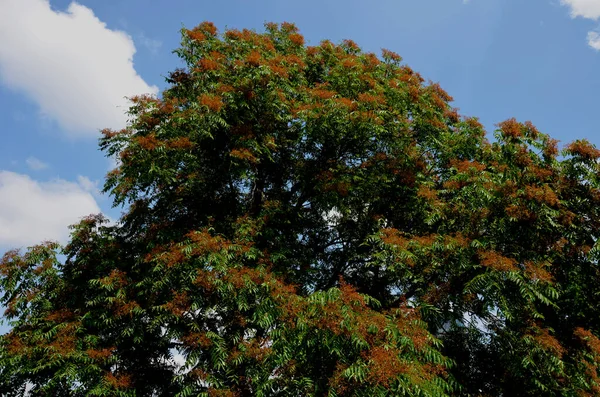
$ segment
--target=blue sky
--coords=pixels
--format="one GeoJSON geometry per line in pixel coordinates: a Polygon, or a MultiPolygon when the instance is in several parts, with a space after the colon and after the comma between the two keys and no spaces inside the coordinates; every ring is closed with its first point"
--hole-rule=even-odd
{"type": "Polygon", "coordinates": [[[47,238],[66,242],[67,226],[88,213],[102,211],[116,219],[121,210],[112,208],[110,199],[97,193],[111,164],[96,148],[99,128],[124,126],[125,96],[147,92],[158,93],[165,88],[164,75],[182,64],[170,51],[178,46],[181,26],[192,27],[205,20],[213,21],[222,31],[225,27],[262,29],[263,22],[296,22],[310,45],[325,40],[353,39],[365,50],[379,52],[383,47],[401,54],[408,65],[450,92],[463,115],[478,116],[491,133],[496,123],[511,117],[532,121],[540,129],[565,143],[581,137],[600,145],[600,22],[600,0],[362,0],[306,0],[302,1],[268,0],[199,1],[195,0],[150,1],[82,0],[76,2],[53,0],[0,0],[0,191],[0,252],[10,247],[23,247],[47,238]]]}

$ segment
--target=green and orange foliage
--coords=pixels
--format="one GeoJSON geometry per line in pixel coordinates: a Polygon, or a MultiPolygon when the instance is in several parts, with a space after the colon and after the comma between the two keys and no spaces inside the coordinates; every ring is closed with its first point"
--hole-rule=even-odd
{"type": "Polygon", "coordinates": [[[233,29],[220,33],[211,22],[182,31],[182,46],[176,52],[186,65],[168,75],[169,86],[160,97],[134,96],[126,129],[101,131],[100,149],[121,161],[106,177],[105,190],[126,212],[113,226],[100,216],[90,216],[74,226],[69,243],[63,249],[51,243],[5,254],[0,264],[0,297],[11,331],[0,337],[0,394],[17,395],[29,384],[38,395],[364,396],[537,395],[559,396],[596,395],[600,392],[600,280],[598,240],[600,227],[600,151],[582,139],[559,149],[558,143],[528,123],[511,119],[500,123],[492,142],[478,119],[460,116],[449,95],[436,83],[427,83],[394,52],[366,53],[352,40],[308,45],[294,24],[267,24],[263,33],[233,29]]]}

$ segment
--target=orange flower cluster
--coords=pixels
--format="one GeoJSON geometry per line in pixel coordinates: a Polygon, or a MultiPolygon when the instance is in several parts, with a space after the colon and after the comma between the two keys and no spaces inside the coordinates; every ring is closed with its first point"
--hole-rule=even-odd
{"type": "Polygon", "coordinates": [[[441,96],[436,93],[432,93],[431,95],[430,93],[430,99],[433,104],[437,109],[441,109],[445,111],[447,104],[442,98],[441,96]]]}
{"type": "Polygon", "coordinates": [[[286,79],[290,76],[286,67],[275,63],[270,61],[269,62],[269,67],[272,73],[282,78],[286,79]]]}
{"type": "Polygon", "coordinates": [[[203,58],[198,61],[199,72],[204,72],[211,71],[219,69],[220,65],[219,62],[215,61],[214,59],[208,58],[203,58]]]}
{"type": "Polygon", "coordinates": [[[364,55],[365,65],[368,70],[373,70],[378,66],[382,63],[381,62],[374,53],[369,53],[364,55]]]}
{"type": "Polygon", "coordinates": [[[293,33],[288,36],[289,39],[294,45],[299,46],[303,46],[305,42],[304,38],[301,34],[295,33],[293,33]]]}
{"type": "Polygon", "coordinates": [[[454,108],[452,109],[445,109],[444,112],[444,117],[445,117],[452,123],[458,123],[460,120],[460,114],[458,113],[458,109],[454,108]]]}
{"type": "Polygon", "coordinates": [[[254,285],[262,284],[265,280],[264,276],[259,270],[246,267],[239,268],[230,268],[224,278],[228,282],[232,284],[237,289],[241,289],[246,286],[247,282],[253,283],[254,285]]]}
{"type": "Polygon", "coordinates": [[[409,66],[403,66],[395,71],[395,75],[403,82],[409,82],[415,84],[419,84],[424,82],[423,78],[418,72],[414,72],[409,66]]]}
{"type": "Polygon", "coordinates": [[[523,204],[519,205],[515,204],[511,204],[505,208],[505,211],[508,216],[520,220],[531,220],[535,218],[535,214],[524,206],[523,204]]]}
{"type": "Polygon", "coordinates": [[[551,168],[547,168],[539,167],[535,165],[530,165],[527,169],[533,176],[543,182],[548,181],[554,181],[554,178],[552,178],[554,175],[554,170],[551,168]]]}
{"type": "Polygon", "coordinates": [[[325,89],[317,88],[315,89],[310,90],[310,91],[313,96],[322,100],[325,100],[333,98],[336,94],[336,92],[325,89]]]}
{"type": "Polygon", "coordinates": [[[230,156],[234,157],[239,159],[248,161],[252,163],[256,163],[258,162],[258,158],[254,156],[254,155],[249,149],[245,148],[237,149],[238,148],[234,149],[230,152],[230,156]]]}
{"type": "Polygon", "coordinates": [[[220,94],[235,92],[235,88],[233,86],[225,84],[220,84],[215,87],[215,91],[220,94]]]}
{"type": "Polygon", "coordinates": [[[458,190],[465,186],[467,183],[463,181],[452,180],[448,180],[443,183],[443,188],[449,190],[458,190]]]}
{"type": "Polygon", "coordinates": [[[455,168],[456,168],[459,173],[480,173],[486,170],[487,166],[485,164],[475,161],[464,160],[460,161],[455,160],[451,160],[450,165],[455,168]]]}
{"type": "Polygon", "coordinates": [[[288,55],[283,58],[286,63],[291,66],[295,66],[301,69],[305,67],[305,64],[302,58],[297,55],[293,54],[289,54],[291,55],[288,55]]]}
{"type": "Polygon", "coordinates": [[[192,378],[194,378],[205,381],[206,380],[210,377],[210,374],[207,372],[201,369],[197,368],[195,368],[189,373],[192,378]]]}
{"type": "Polygon", "coordinates": [[[100,283],[104,286],[112,286],[116,288],[122,288],[127,282],[126,273],[117,269],[113,269],[108,276],[104,277],[105,278],[100,279],[100,283]]]}
{"type": "Polygon", "coordinates": [[[352,111],[356,110],[358,106],[356,102],[348,98],[339,97],[335,99],[335,101],[346,108],[350,111],[352,111]]]}
{"type": "Polygon", "coordinates": [[[396,229],[392,228],[385,228],[380,231],[381,239],[385,244],[403,249],[407,247],[409,240],[400,234],[402,233],[396,229]]]}
{"type": "Polygon", "coordinates": [[[62,323],[67,322],[71,320],[75,317],[75,315],[72,311],[65,309],[61,309],[56,311],[50,312],[47,316],[46,314],[45,320],[55,323],[62,323]]]}
{"type": "Polygon", "coordinates": [[[423,247],[428,247],[432,246],[435,242],[438,236],[437,234],[431,234],[427,235],[419,236],[414,236],[411,238],[411,242],[415,242],[418,246],[423,247]]]}
{"type": "Polygon", "coordinates": [[[108,139],[112,138],[116,136],[122,135],[130,133],[131,132],[127,129],[122,129],[117,131],[107,128],[101,130],[101,134],[102,134],[104,138],[108,139]]]}
{"type": "Polygon", "coordinates": [[[248,29],[244,29],[240,31],[236,29],[232,29],[225,32],[225,37],[230,40],[235,41],[245,42],[252,45],[252,47],[259,48],[271,52],[275,50],[274,44],[270,37],[265,35],[261,35],[253,31],[248,29]]]}
{"type": "Polygon", "coordinates": [[[523,125],[525,131],[527,136],[532,139],[535,140],[540,136],[540,134],[539,130],[535,127],[531,121],[526,121],[523,125]]]}
{"type": "Polygon", "coordinates": [[[201,231],[191,232],[186,235],[187,238],[189,238],[193,246],[192,255],[199,256],[203,256],[207,254],[220,252],[229,247],[231,247],[231,243],[221,237],[217,236],[212,236],[206,229],[201,231]]]}
{"type": "Polygon", "coordinates": [[[535,156],[525,145],[521,145],[518,149],[515,158],[515,164],[522,168],[530,168],[533,163],[535,156]]]}
{"type": "Polygon", "coordinates": [[[573,212],[568,210],[562,210],[560,211],[559,218],[560,223],[565,226],[570,226],[577,219],[577,215],[573,212]]]}
{"type": "Polygon", "coordinates": [[[181,149],[185,150],[190,149],[194,146],[193,142],[187,137],[177,137],[179,138],[174,138],[168,141],[167,143],[167,147],[171,149],[181,149]]]}
{"type": "Polygon", "coordinates": [[[430,336],[427,330],[419,325],[420,317],[418,310],[404,306],[396,310],[396,325],[402,334],[410,339],[416,351],[421,351],[426,347],[431,345],[430,336]]]}
{"type": "Polygon", "coordinates": [[[203,106],[205,106],[210,110],[215,112],[219,112],[222,108],[224,105],[221,98],[217,96],[208,94],[202,94],[198,99],[199,104],[203,106]]]}
{"type": "Polygon", "coordinates": [[[411,85],[413,86],[409,87],[409,96],[412,101],[418,101],[420,94],[420,86],[416,85],[411,85]]]}
{"type": "Polygon", "coordinates": [[[428,124],[434,128],[439,130],[443,130],[447,129],[448,126],[446,125],[445,121],[441,120],[437,117],[430,118],[432,119],[427,120],[428,124]]]}
{"type": "Polygon", "coordinates": [[[531,200],[534,200],[549,206],[555,206],[559,204],[559,200],[556,194],[548,185],[536,186],[529,185],[525,187],[525,197],[531,200]]]}
{"type": "Polygon", "coordinates": [[[6,341],[8,342],[6,346],[7,351],[13,354],[23,354],[29,350],[29,346],[26,346],[22,338],[15,334],[14,331],[10,331],[6,336],[6,341]]]}
{"type": "Polygon", "coordinates": [[[207,21],[205,21],[201,23],[194,29],[200,30],[204,32],[213,36],[215,36],[216,35],[218,31],[216,27],[213,22],[207,21]]]}
{"type": "Polygon", "coordinates": [[[206,40],[206,37],[201,31],[197,30],[187,30],[186,33],[188,37],[192,40],[199,42],[204,42],[202,41],[206,40]]]}
{"type": "Polygon", "coordinates": [[[396,53],[392,51],[386,49],[382,49],[382,56],[384,60],[391,60],[395,62],[400,62],[402,59],[402,57],[396,53]]]}
{"type": "Polygon", "coordinates": [[[348,48],[349,50],[356,51],[360,51],[360,47],[353,41],[348,39],[344,39],[342,43],[344,47],[348,48]]]}
{"type": "Polygon", "coordinates": [[[447,102],[451,102],[455,99],[451,96],[443,89],[441,87],[438,83],[432,83],[434,84],[430,84],[427,88],[428,91],[433,93],[433,95],[440,99],[435,99],[443,102],[445,107],[447,102]]]}
{"type": "Polygon", "coordinates": [[[116,300],[113,305],[113,311],[116,318],[127,317],[132,316],[134,310],[140,307],[138,303],[134,301],[124,302],[120,300],[116,300]]]}
{"type": "Polygon", "coordinates": [[[131,375],[122,373],[114,375],[111,371],[105,375],[105,379],[108,384],[117,389],[126,389],[132,387],[132,379],[131,375]]]}
{"type": "Polygon", "coordinates": [[[593,354],[600,356],[600,338],[594,335],[591,331],[579,327],[574,330],[574,335],[580,339],[588,348],[593,354]]]}
{"type": "Polygon", "coordinates": [[[446,237],[448,241],[446,241],[446,243],[451,242],[459,247],[463,248],[467,248],[468,247],[470,243],[470,239],[462,234],[463,233],[456,233],[452,236],[448,236],[446,237]]]}
{"type": "Polygon", "coordinates": [[[114,348],[106,348],[99,350],[93,349],[89,349],[85,352],[90,358],[94,360],[103,361],[109,358],[114,350],[114,348]]]}
{"type": "Polygon", "coordinates": [[[537,280],[550,283],[553,282],[553,278],[551,274],[545,269],[544,270],[545,263],[536,263],[532,261],[525,261],[524,264],[525,268],[525,272],[527,276],[534,280],[537,280]]]}
{"type": "Polygon", "coordinates": [[[451,289],[450,283],[440,283],[439,285],[431,284],[428,289],[426,293],[424,294],[423,298],[427,303],[432,304],[437,304],[443,299],[448,296],[451,289]]]}
{"type": "Polygon", "coordinates": [[[149,151],[151,151],[155,149],[162,144],[161,143],[158,139],[157,139],[155,134],[151,132],[151,134],[144,136],[135,136],[134,141],[143,149],[149,151]]]}
{"type": "Polygon", "coordinates": [[[262,59],[261,55],[258,51],[254,50],[250,52],[246,58],[246,63],[251,66],[252,66],[256,67],[261,65],[262,59]]]}
{"type": "Polygon", "coordinates": [[[423,198],[428,201],[432,201],[438,198],[437,191],[434,190],[429,187],[424,185],[420,185],[417,192],[417,196],[423,198]]]}
{"type": "Polygon", "coordinates": [[[207,391],[209,397],[240,397],[240,394],[229,389],[216,389],[212,387],[210,387],[207,391]]]}
{"type": "Polygon", "coordinates": [[[465,119],[465,123],[471,128],[475,129],[479,129],[483,130],[484,128],[483,124],[480,123],[478,118],[476,117],[469,117],[465,119]]]}
{"type": "Polygon", "coordinates": [[[363,353],[364,358],[368,361],[368,371],[367,381],[375,385],[380,385],[386,388],[400,375],[404,373],[408,370],[407,365],[402,363],[399,358],[400,352],[397,348],[389,347],[383,347],[377,346],[363,353]]]}
{"type": "Polygon", "coordinates": [[[342,61],[342,66],[347,69],[351,69],[360,66],[355,58],[356,57],[348,57],[342,61]]]}
{"type": "Polygon", "coordinates": [[[498,128],[499,127],[504,137],[517,138],[521,137],[523,135],[522,126],[515,118],[511,118],[498,124],[498,128]]]}
{"type": "Polygon", "coordinates": [[[381,96],[377,95],[374,95],[370,93],[361,93],[359,94],[358,95],[358,99],[360,102],[372,104],[378,104],[380,105],[385,103],[385,98],[381,96]]]}
{"type": "Polygon", "coordinates": [[[175,316],[180,317],[186,312],[190,310],[191,302],[189,297],[186,292],[172,291],[173,296],[171,300],[164,305],[165,309],[166,309],[175,316]]]}
{"type": "Polygon", "coordinates": [[[181,341],[186,345],[194,348],[198,348],[207,349],[212,346],[213,342],[205,333],[192,332],[185,335],[181,337],[181,341]]]}
{"type": "Polygon", "coordinates": [[[245,341],[242,343],[243,355],[255,361],[262,362],[271,354],[272,350],[271,348],[260,342],[256,338],[249,341],[245,341]]]}
{"type": "Polygon", "coordinates": [[[555,354],[560,358],[565,353],[565,349],[555,337],[551,335],[548,329],[544,328],[535,327],[533,330],[533,338],[540,346],[546,350],[550,351],[555,354]]]}
{"type": "Polygon", "coordinates": [[[592,160],[594,161],[600,159],[600,150],[594,147],[591,143],[586,140],[578,140],[571,143],[566,147],[567,152],[573,155],[579,156],[587,160],[592,160]]]}
{"type": "Polygon", "coordinates": [[[481,261],[481,265],[485,267],[504,272],[517,270],[516,263],[517,263],[514,259],[506,257],[502,255],[495,251],[489,250],[487,251],[481,250],[478,253],[481,261]]]}
{"type": "Polygon", "coordinates": [[[548,138],[543,149],[543,153],[545,157],[551,158],[555,158],[558,154],[558,140],[550,138],[548,138]]]}
{"type": "Polygon", "coordinates": [[[80,324],[76,322],[71,322],[73,323],[64,324],[60,327],[58,331],[54,336],[52,341],[48,345],[48,346],[54,354],[61,356],[69,355],[75,351],[76,343],[77,339],[75,333],[77,329],[80,324]]]}
{"type": "Polygon", "coordinates": [[[281,30],[286,33],[297,33],[299,30],[297,26],[293,23],[283,21],[285,22],[281,23],[281,30]]]}
{"type": "Polygon", "coordinates": [[[180,248],[174,245],[167,250],[163,251],[164,247],[156,247],[151,253],[146,256],[146,261],[151,261],[156,258],[157,253],[161,262],[165,264],[167,268],[171,268],[182,263],[186,259],[184,254],[180,248]]]}

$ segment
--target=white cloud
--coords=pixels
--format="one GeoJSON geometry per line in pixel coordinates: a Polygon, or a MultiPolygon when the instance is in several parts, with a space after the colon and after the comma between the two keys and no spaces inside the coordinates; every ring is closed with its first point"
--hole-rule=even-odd
{"type": "Polygon", "coordinates": [[[84,176],[78,175],[77,177],[77,181],[80,186],[86,191],[90,193],[95,196],[96,196],[100,195],[100,191],[98,187],[98,181],[93,181],[89,179],[90,178],[84,176]]]}
{"type": "Polygon", "coordinates": [[[75,2],[71,3],[65,12],[52,10],[48,0],[0,0],[0,78],[6,86],[25,93],[39,105],[41,112],[56,121],[68,132],[74,135],[94,134],[103,127],[122,128],[126,122],[127,101],[124,97],[145,93],[157,94],[157,87],[148,85],[137,73],[133,64],[133,56],[136,50],[131,37],[123,32],[109,29],[94,14],[92,10],[75,2]]]}
{"type": "Polygon", "coordinates": [[[590,31],[587,36],[588,44],[591,47],[596,50],[600,50],[600,35],[599,33],[594,31],[590,31]]]}
{"type": "MultiPolygon", "coordinates": [[[[570,7],[570,14],[572,18],[581,17],[588,19],[597,20],[600,18],[600,0],[561,0],[561,4],[570,7]]],[[[600,36],[598,32],[594,31],[589,31],[587,35],[587,42],[590,47],[596,50],[600,50],[600,36]]]]}
{"type": "Polygon", "coordinates": [[[66,241],[69,231],[67,226],[76,223],[84,216],[94,213],[99,213],[100,209],[91,193],[82,184],[61,180],[56,180],[48,182],[38,182],[26,175],[0,170],[0,246],[9,247],[32,245],[46,240],[66,241]]]}
{"type": "Polygon", "coordinates": [[[570,14],[573,18],[577,17],[581,17],[589,19],[597,20],[600,16],[600,0],[561,0],[561,4],[568,6],[571,10],[570,14]]]}
{"type": "Polygon", "coordinates": [[[44,169],[48,168],[48,164],[47,164],[40,160],[34,157],[29,157],[25,160],[27,165],[30,169],[35,171],[44,169]]]}

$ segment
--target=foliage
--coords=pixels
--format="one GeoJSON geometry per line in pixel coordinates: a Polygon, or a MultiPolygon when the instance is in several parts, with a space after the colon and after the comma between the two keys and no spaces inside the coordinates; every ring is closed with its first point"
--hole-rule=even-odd
{"type": "Polygon", "coordinates": [[[19,395],[27,385],[35,395],[320,396],[464,396],[600,395],[600,281],[597,240],[600,223],[599,151],[586,141],[574,141],[559,154],[556,141],[539,132],[531,123],[501,122],[491,143],[477,119],[461,117],[449,104],[453,99],[436,84],[427,83],[394,53],[384,49],[381,56],[363,52],[353,41],[306,46],[294,24],[267,24],[265,33],[229,30],[220,36],[211,22],[184,31],[181,48],[176,51],[187,67],[170,73],[162,98],[134,97],[128,127],[120,131],[103,130],[101,149],[121,162],[106,178],[105,191],[127,209],[118,223],[110,226],[102,216],[91,216],[76,225],[66,248],[47,242],[22,253],[11,250],[0,263],[2,301],[12,330],[0,338],[0,394],[19,395]]]}

